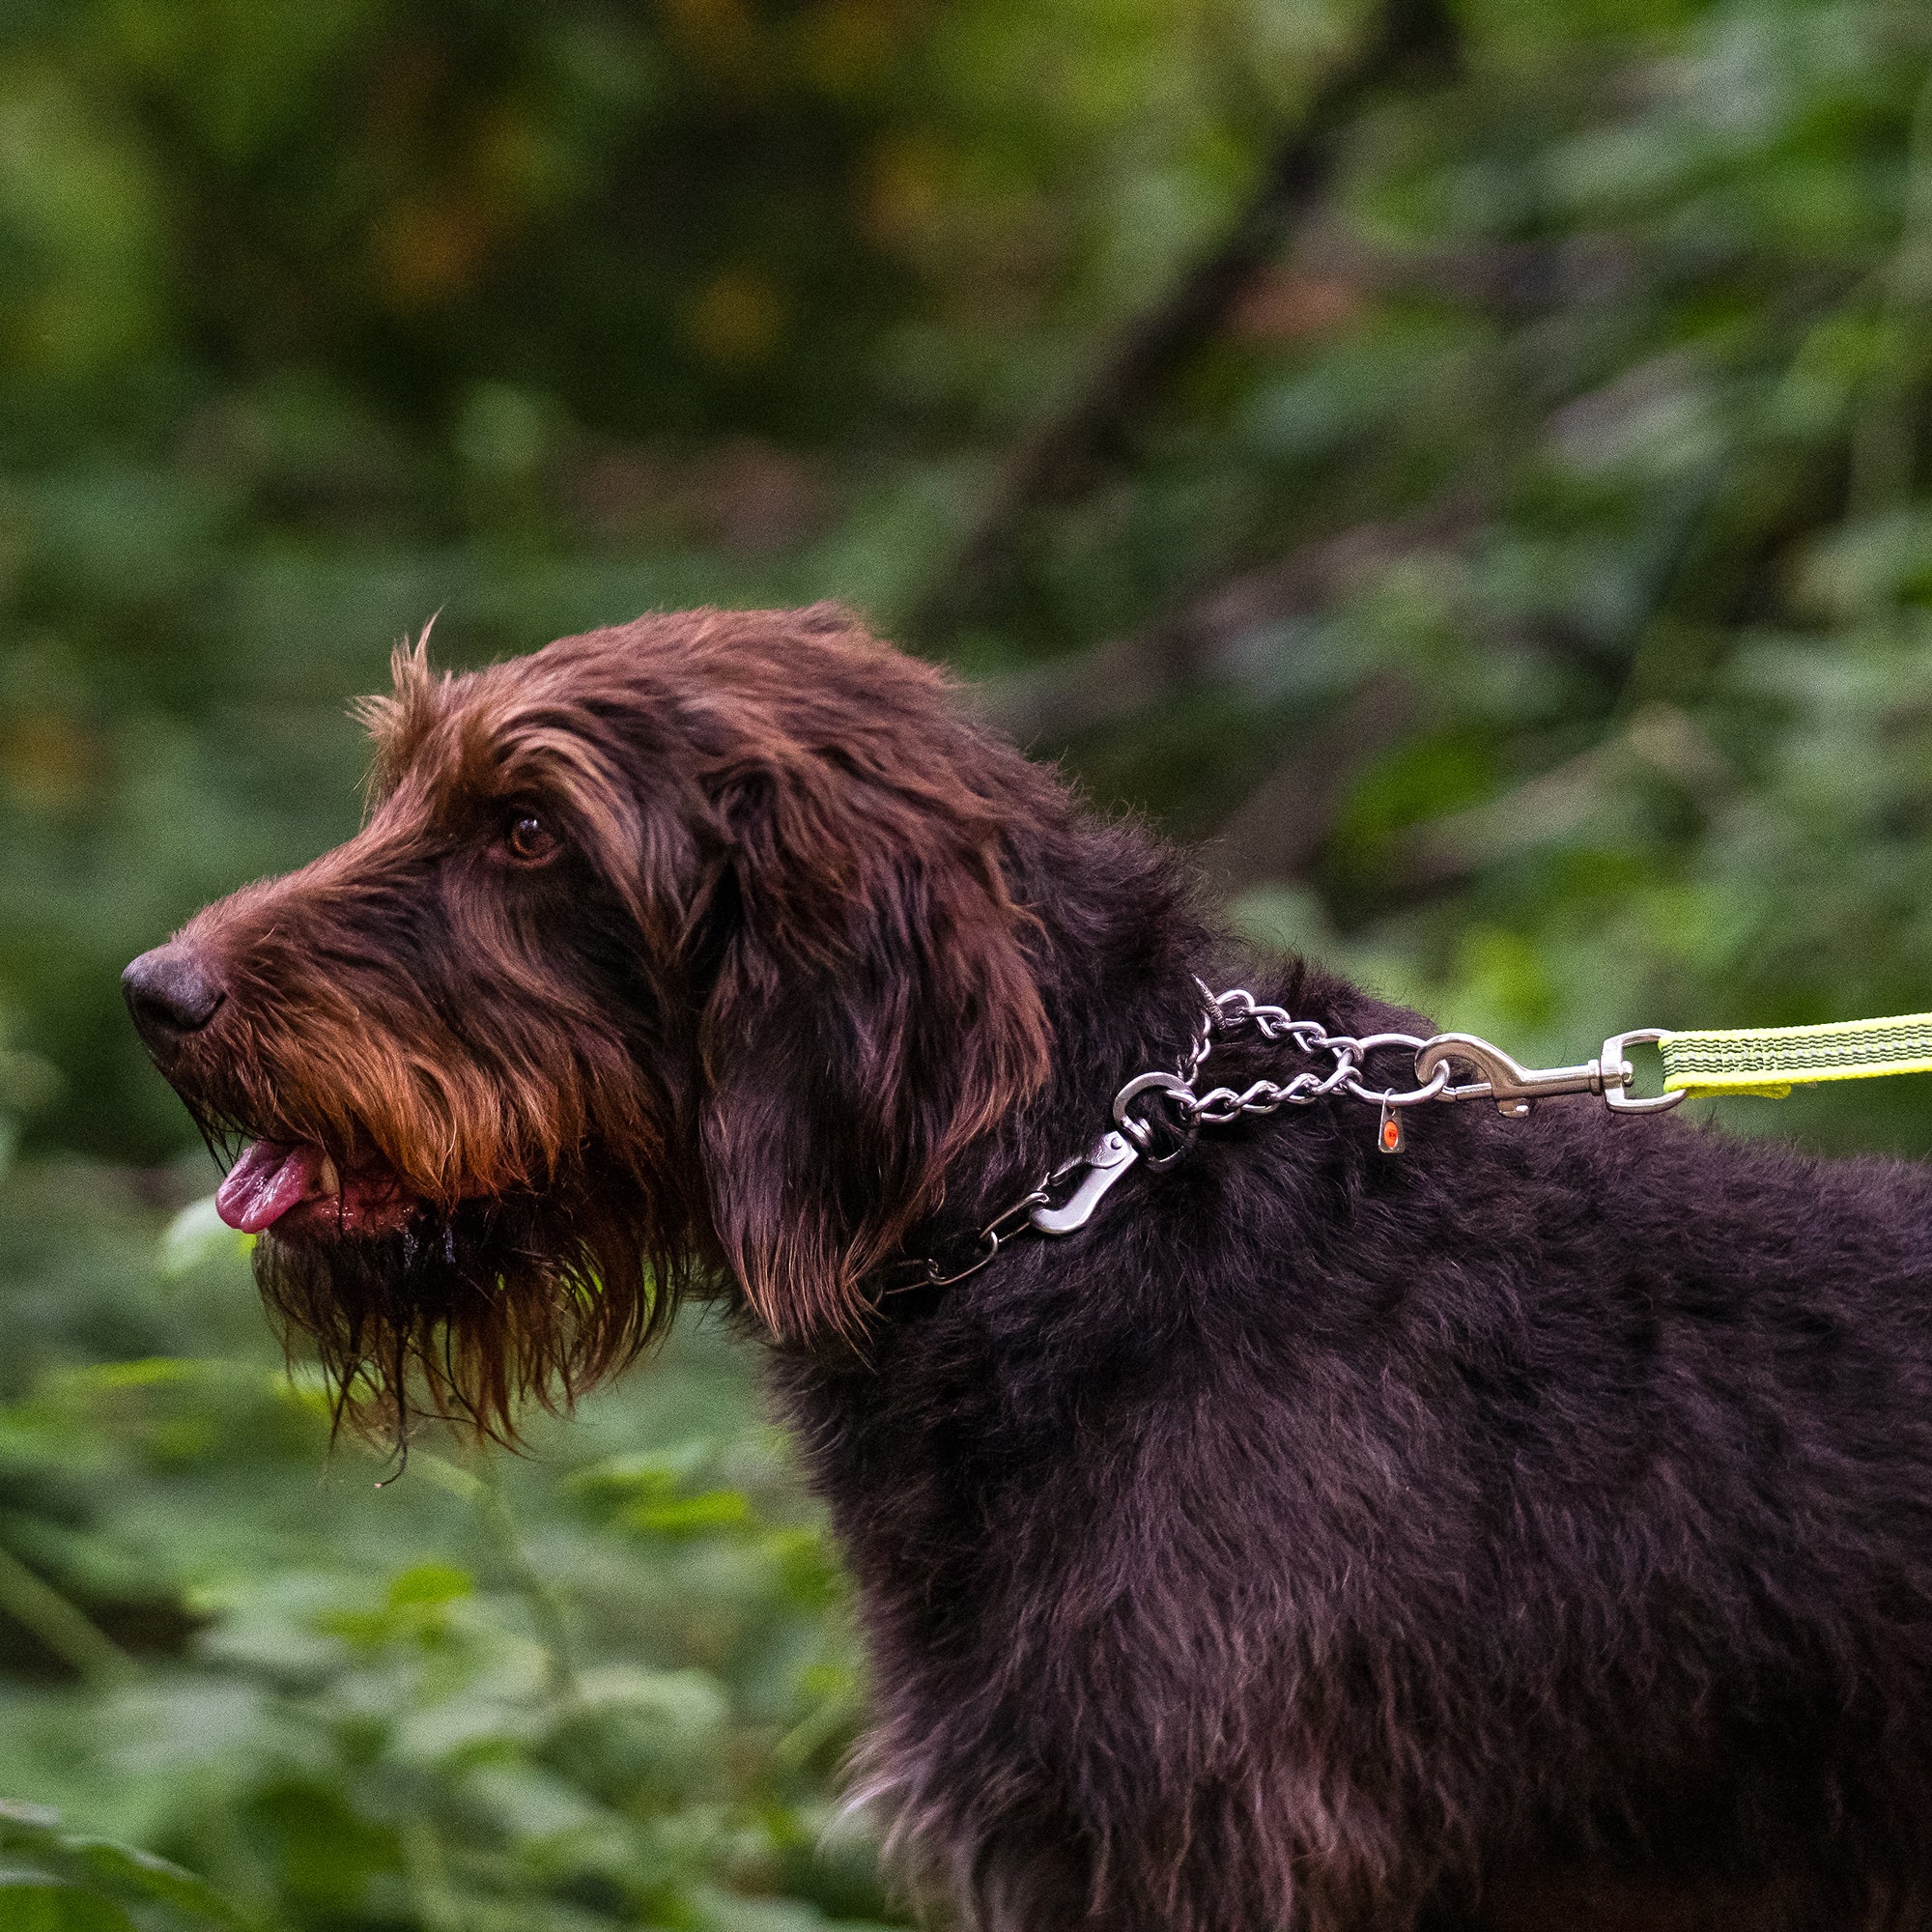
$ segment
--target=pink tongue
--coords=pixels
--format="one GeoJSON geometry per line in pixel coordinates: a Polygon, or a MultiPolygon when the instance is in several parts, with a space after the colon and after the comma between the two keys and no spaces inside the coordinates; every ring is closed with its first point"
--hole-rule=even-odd
{"type": "Polygon", "coordinates": [[[242,1232],[258,1235],[311,1193],[319,1193],[323,1150],[310,1145],[285,1146],[258,1140],[247,1147],[232,1168],[216,1195],[216,1210],[223,1222],[242,1232]]]}

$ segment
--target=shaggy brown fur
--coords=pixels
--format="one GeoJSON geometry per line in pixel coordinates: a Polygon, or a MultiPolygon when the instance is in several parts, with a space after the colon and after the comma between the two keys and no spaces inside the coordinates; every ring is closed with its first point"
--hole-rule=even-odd
{"type": "MultiPolygon", "coordinates": [[[[1197,918],[1174,856],[1136,831],[1088,819],[1059,781],[968,722],[937,676],[828,609],[651,618],[454,679],[403,653],[392,696],[370,704],[378,775],[364,830],[300,872],[237,893],[128,971],[129,1001],[159,1064],[213,1138],[252,1138],[223,1206],[262,1224],[261,1284],[355,1398],[399,1420],[410,1399],[508,1434],[523,1399],[560,1400],[630,1359],[691,1287],[724,1294],[755,1332],[858,1577],[882,1703],[865,1786],[958,1898],[995,1932],[1446,1932],[1450,1929],[1932,1926],[1932,1187],[1917,1169],[1815,1163],[1576,1102],[1513,1123],[1479,1106],[1424,1109],[1399,1160],[1373,1153],[1374,1113],[1335,1102],[1206,1135],[1171,1174],[1131,1173],[1081,1236],[1017,1247],[952,1288],[888,1294],[904,1259],[955,1245],[1097,1133],[1122,1080],[1178,1061],[1199,1016],[1196,973],[1355,1035],[1416,1022],[1303,965],[1235,960],[1197,918]]],[[[1282,1069],[1290,1048],[1231,1040],[1210,1065],[1232,1086],[1282,1069]]]]}
{"type": "Polygon", "coordinates": [[[377,743],[371,808],[359,836],[294,875],[248,888],[200,914],[176,939],[228,994],[217,1027],[159,1041],[166,1070],[210,1136],[320,1145],[344,1172],[380,1164],[428,1213],[383,1243],[345,1246],[328,1230],[266,1244],[261,1273],[272,1304],[320,1341],[347,1388],[395,1390],[407,1363],[434,1398],[507,1433],[520,1398],[568,1394],[629,1359],[668,1320],[682,1287],[727,1263],[751,1308],[777,1338],[861,1335],[867,1276],[939,1200],[948,1165],[1046,1076],[1047,1031],[998,856],[1015,816],[1048,782],[949,713],[939,674],[864,637],[841,612],[822,609],[777,619],[699,613],[577,639],[476,676],[437,676],[420,646],[396,653],[393,694],[358,707],[377,743]],[[504,836],[526,813],[538,813],[553,842],[526,859],[504,836]]]}

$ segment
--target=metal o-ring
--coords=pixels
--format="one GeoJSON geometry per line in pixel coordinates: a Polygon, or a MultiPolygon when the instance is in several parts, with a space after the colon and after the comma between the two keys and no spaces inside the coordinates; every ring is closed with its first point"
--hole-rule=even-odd
{"type": "Polygon", "coordinates": [[[1115,1095],[1112,1108],[1113,1117],[1117,1124],[1125,1129],[1129,1122],[1128,1106],[1145,1092],[1159,1091],[1174,1099],[1191,1101],[1195,1098],[1191,1086],[1177,1075],[1162,1071],[1151,1071],[1138,1076],[1126,1083],[1115,1095]]]}
{"type": "Polygon", "coordinates": [[[1190,1083],[1175,1074],[1154,1070],[1135,1077],[1124,1085],[1115,1095],[1112,1110],[1116,1124],[1139,1150],[1150,1172],[1159,1172],[1174,1165],[1191,1149],[1198,1134],[1198,1122],[1193,1115],[1194,1093],[1190,1083]],[[1152,1151],[1153,1138],[1150,1122],[1127,1112],[1132,1102],[1143,1094],[1156,1091],[1179,1102],[1184,1102],[1185,1122],[1179,1145],[1167,1154],[1157,1155],[1152,1151]]]}

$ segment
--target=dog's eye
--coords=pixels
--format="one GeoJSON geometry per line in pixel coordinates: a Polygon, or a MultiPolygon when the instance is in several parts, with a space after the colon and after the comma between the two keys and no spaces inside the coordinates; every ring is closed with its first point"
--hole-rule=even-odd
{"type": "Polygon", "coordinates": [[[540,817],[533,812],[519,810],[510,815],[501,844],[509,857],[522,864],[534,865],[552,858],[558,848],[558,839],[540,817]]]}

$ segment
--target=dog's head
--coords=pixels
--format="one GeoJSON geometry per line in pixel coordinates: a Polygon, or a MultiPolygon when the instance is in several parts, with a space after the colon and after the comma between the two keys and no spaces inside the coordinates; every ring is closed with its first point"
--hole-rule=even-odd
{"type": "Polygon", "coordinates": [[[397,653],[394,693],[361,708],[378,748],[363,830],[298,872],[238,891],[127,970],[128,1004],[156,1062],[212,1141],[241,1150],[219,1197],[224,1218],[258,1235],[257,1273],[272,1306],[317,1339],[345,1389],[398,1415],[412,1374],[431,1400],[502,1432],[520,1396],[562,1397],[627,1359],[663,1324],[692,1273],[723,1272],[775,1336],[805,1344],[854,1336],[865,1319],[864,1279],[937,1204],[947,1163],[1044,1077],[1047,1027],[1002,857],[1024,803],[1050,781],[963,719],[936,672],[874,641],[838,609],[686,613],[561,640],[526,658],[463,676],[434,674],[420,646],[397,653]]]}

